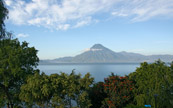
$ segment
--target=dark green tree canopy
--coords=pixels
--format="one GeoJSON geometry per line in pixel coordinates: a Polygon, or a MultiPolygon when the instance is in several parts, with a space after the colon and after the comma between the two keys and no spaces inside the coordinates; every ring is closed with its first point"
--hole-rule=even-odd
{"type": "Polygon", "coordinates": [[[130,78],[136,82],[136,88],[134,92],[135,92],[135,99],[137,103],[137,105],[142,105],[149,104],[153,106],[155,106],[155,100],[154,95],[156,94],[158,95],[157,100],[158,105],[156,106],[160,106],[157,108],[172,108],[173,106],[173,85],[173,77],[172,64],[169,66],[163,62],[159,60],[154,63],[150,64],[146,62],[142,63],[140,67],[138,68],[137,68],[136,72],[130,74],[130,78]]]}
{"type": "Polygon", "coordinates": [[[4,0],[0,0],[0,40],[6,36],[5,26],[4,21],[4,20],[8,18],[8,17],[7,14],[8,16],[8,11],[6,7],[5,6],[4,0]]]}
{"type": "Polygon", "coordinates": [[[21,85],[25,83],[28,76],[34,74],[35,68],[38,64],[39,59],[38,58],[36,54],[37,54],[37,49],[36,51],[34,47],[28,47],[28,43],[24,42],[21,45],[20,42],[16,39],[13,40],[9,39],[3,39],[5,40],[0,40],[0,91],[1,91],[0,95],[3,94],[4,102],[8,104],[12,104],[20,102],[18,98],[19,92],[20,94],[20,89],[21,85]]]}

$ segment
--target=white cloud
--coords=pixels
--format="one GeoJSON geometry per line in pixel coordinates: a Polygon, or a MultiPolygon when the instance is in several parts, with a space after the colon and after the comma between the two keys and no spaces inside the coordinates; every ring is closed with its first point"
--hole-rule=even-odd
{"type": "Polygon", "coordinates": [[[116,16],[127,17],[131,17],[131,21],[136,22],[141,21],[145,21],[151,19],[155,17],[161,17],[165,18],[166,17],[171,17],[172,19],[173,15],[173,0],[127,0],[126,2],[127,4],[120,6],[122,7],[113,8],[115,9],[112,13],[112,15],[116,16]]]}
{"type": "Polygon", "coordinates": [[[10,0],[5,0],[6,5],[9,6],[11,5],[12,1],[10,0]]]}
{"type": "Polygon", "coordinates": [[[61,24],[63,25],[58,25],[57,30],[66,30],[71,26],[68,24],[61,24]]]}
{"type": "Polygon", "coordinates": [[[103,18],[99,18],[94,15],[96,14],[100,14],[111,13],[109,17],[113,16],[118,17],[128,17],[130,21],[134,22],[141,21],[145,21],[158,16],[172,18],[173,16],[173,0],[31,0],[26,2],[25,0],[5,0],[10,12],[9,15],[9,20],[13,22],[14,24],[23,25],[21,24],[28,25],[41,26],[52,29],[61,30],[66,30],[70,28],[75,28],[94,23],[103,18]]]}
{"type": "Polygon", "coordinates": [[[124,13],[119,12],[121,13],[117,12],[112,12],[111,14],[115,16],[118,16],[125,17],[129,15],[124,13]]]}
{"type": "MultiPolygon", "coordinates": [[[[90,17],[88,17],[80,21],[78,21],[74,27],[75,28],[76,28],[86,25],[90,24],[92,22],[92,18],[90,17]]],[[[93,20],[93,22],[94,22],[94,21],[93,20]]]]}
{"type": "Polygon", "coordinates": [[[20,33],[19,35],[18,33],[16,37],[19,38],[25,38],[29,36],[28,34],[20,33]]]}

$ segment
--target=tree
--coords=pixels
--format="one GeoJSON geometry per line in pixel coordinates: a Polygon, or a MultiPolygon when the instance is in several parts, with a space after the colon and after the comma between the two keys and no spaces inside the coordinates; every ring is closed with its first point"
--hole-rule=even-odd
{"type": "Polygon", "coordinates": [[[121,108],[125,106],[127,103],[128,105],[130,101],[131,102],[133,98],[133,94],[132,90],[134,89],[134,84],[131,80],[130,81],[128,76],[121,77],[113,74],[107,78],[105,78],[105,83],[103,84],[104,88],[104,91],[107,95],[108,96],[104,99],[103,104],[104,107],[115,108],[121,108]]]}
{"type": "Polygon", "coordinates": [[[80,86],[79,92],[76,93],[76,98],[75,99],[77,103],[77,106],[81,108],[88,108],[92,105],[90,99],[89,100],[89,96],[88,92],[90,88],[93,83],[94,79],[95,78],[91,77],[90,73],[86,73],[88,74],[85,74],[85,76],[79,80],[80,84],[79,88],[80,86]]]}
{"type": "Polygon", "coordinates": [[[82,107],[88,108],[92,105],[91,104],[89,97],[88,91],[93,82],[94,78],[90,77],[90,75],[88,72],[82,79],[80,74],[76,75],[73,70],[72,73],[70,75],[63,73],[62,73],[59,75],[54,74],[50,76],[52,81],[52,86],[54,89],[52,101],[54,105],[54,106],[65,107],[71,108],[72,106],[72,101],[76,103],[78,105],[75,107],[79,107],[84,108],[82,107]]]}
{"type": "Polygon", "coordinates": [[[8,12],[7,8],[6,8],[3,0],[0,0],[0,40],[4,38],[5,38],[5,36],[9,33],[6,32],[5,27],[4,20],[8,18],[7,14],[8,16],[8,12]],[[6,33],[7,33],[7,34],[6,35],[6,33]]]}
{"type": "Polygon", "coordinates": [[[99,82],[95,84],[94,83],[93,87],[90,88],[89,95],[91,102],[92,105],[91,108],[100,108],[102,105],[102,101],[104,101],[104,100],[107,96],[107,95],[104,91],[104,84],[103,86],[104,82],[99,82]]]}
{"type": "Polygon", "coordinates": [[[21,86],[20,99],[24,101],[24,103],[25,101],[27,106],[32,107],[32,105],[36,104],[40,106],[40,107],[44,107],[48,108],[50,106],[49,103],[50,105],[50,100],[52,96],[52,92],[51,88],[52,89],[50,80],[48,76],[43,73],[40,75],[39,71],[37,72],[33,75],[32,75],[27,79],[27,83],[21,86]]]}
{"type": "Polygon", "coordinates": [[[7,106],[13,108],[13,106],[20,104],[19,96],[20,90],[21,85],[25,83],[28,76],[32,74],[34,74],[35,69],[38,64],[39,59],[38,58],[36,54],[37,54],[37,49],[36,51],[34,47],[28,47],[28,43],[24,42],[21,45],[20,42],[16,39],[12,40],[8,39],[3,39],[5,40],[0,40],[0,92],[1,92],[0,94],[5,94],[3,95],[4,96],[0,95],[1,100],[3,97],[4,102],[7,106]]]}
{"type": "Polygon", "coordinates": [[[140,67],[136,69],[136,72],[130,74],[130,79],[134,80],[136,83],[136,90],[134,91],[135,95],[135,100],[137,104],[137,105],[141,105],[150,104],[151,106],[155,106],[155,100],[154,95],[156,94],[158,95],[157,99],[157,103],[158,108],[172,108],[173,106],[173,105],[171,102],[173,98],[172,89],[171,91],[173,84],[173,75],[171,67],[170,67],[163,62],[159,60],[154,63],[150,64],[149,64],[146,62],[142,63],[140,67]]]}
{"type": "Polygon", "coordinates": [[[49,107],[60,108],[71,108],[75,105],[72,105],[72,101],[76,103],[77,104],[76,107],[82,107],[80,108],[86,107],[84,108],[89,108],[91,105],[88,94],[88,89],[89,91],[90,86],[93,82],[93,78],[90,78],[90,74],[86,74],[82,79],[80,74],[76,75],[73,70],[73,72],[69,75],[65,73],[57,74],[52,74],[49,76],[46,75],[42,73],[40,76],[39,72],[34,74],[34,75],[29,77],[26,84],[22,85],[21,89],[20,98],[24,102],[31,107],[34,105],[37,106],[49,108],[49,107]]]}

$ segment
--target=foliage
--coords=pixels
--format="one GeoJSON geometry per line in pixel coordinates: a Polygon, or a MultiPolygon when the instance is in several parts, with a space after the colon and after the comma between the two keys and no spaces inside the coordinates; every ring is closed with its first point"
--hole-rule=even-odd
{"type": "Polygon", "coordinates": [[[0,89],[0,108],[4,106],[5,106],[5,100],[4,99],[5,95],[3,93],[2,89],[0,89]]]}
{"type": "Polygon", "coordinates": [[[173,100],[173,89],[172,91],[173,83],[173,73],[172,68],[171,68],[163,62],[159,60],[154,63],[150,64],[149,64],[146,62],[142,63],[140,67],[138,68],[137,68],[136,72],[130,74],[130,78],[136,82],[136,89],[134,90],[135,96],[135,100],[137,104],[137,105],[141,105],[150,104],[151,106],[155,106],[155,101],[154,94],[158,94],[157,101],[158,107],[161,108],[172,108],[173,106],[173,104],[171,103],[173,100]]]}
{"type": "Polygon", "coordinates": [[[130,81],[128,76],[122,77],[112,74],[112,75],[107,78],[105,78],[105,83],[103,84],[104,86],[104,92],[107,93],[107,98],[105,98],[103,103],[104,105],[104,107],[109,106],[111,108],[117,108],[115,107],[121,108],[127,104],[131,101],[133,97],[132,90],[134,89],[134,85],[132,81],[130,81]]]}
{"type": "Polygon", "coordinates": [[[75,74],[73,70],[72,73],[70,75],[63,73],[59,74],[61,75],[55,74],[51,75],[50,78],[52,82],[53,91],[53,99],[52,97],[53,106],[58,106],[68,107],[72,107],[72,100],[76,102],[78,108],[79,107],[89,107],[91,106],[90,101],[88,97],[88,91],[90,87],[90,86],[93,82],[94,79],[92,78],[90,78],[90,74],[88,72],[82,79],[80,74],[76,75],[75,74]]]}
{"type": "Polygon", "coordinates": [[[6,7],[5,6],[4,0],[0,0],[0,40],[4,38],[6,34],[5,26],[4,21],[7,17],[8,11],[6,7]]]}
{"type": "Polygon", "coordinates": [[[48,104],[51,97],[51,90],[52,92],[51,88],[50,81],[48,77],[48,76],[43,73],[40,76],[39,72],[37,72],[32,76],[28,77],[27,82],[28,83],[21,86],[20,99],[26,101],[24,102],[29,103],[28,106],[31,105],[32,105],[36,103],[38,105],[42,107],[48,107],[48,104]]]}
{"type": "Polygon", "coordinates": [[[32,74],[34,73],[34,69],[37,65],[39,60],[36,54],[37,54],[37,49],[36,51],[34,47],[28,47],[28,43],[24,42],[21,45],[20,42],[16,39],[13,40],[7,39],[3,40],[0,40],[0,88],[1,94],[4,94],[3,96],[1,95],[0,98],[8,105],[6,106],[12,105],[10,106],[16,105],[20,103],[18,96],[20,92],[20,89],[21,85],[25,83],[27,77],[32,74]]]}
{"type": "Polygon", "coordinates": [[[104,91],[104,89],[103,82],[99,82],[95,84],[94,83],[93,87],[91,87],[89,92],[89,96],[91,100],[91,104],[92,104],[91,108],[100,108],[102,105],[102,101],[105,100],[103,99],[107,97],[107,95],[104,91]]]}
{"type": "Polygon", "coordinates": [[[35,73],[35,75],[34,76],[30,76],[27,80],[27,83],[22,86],[20,96],[22,100],[32,106],[33,104],[37,105],[41,107],[45,107],[50,108],[48,107],[67,108],[65,107],[71,108],[72,106],[72,102],[74,102],[78,105],[75,106],[78,107],[84,108],[82,107],[89,108],[91,105],[91,103],[88,97],[88,91],[90,87],[90,86],[93,82],[94,79],[90,77],[90,75],[88,72],[82,79],[80,74],[76,75],[73,71],[70,75],[64,73],[58,74],[51,74],[50,76],[43,74],[35,73]]]}
{"type": "Polygon", "coordinates": [[[72,73],[70,75],[64,74],[66,73],[61,73],[57,78],[53,79],[52,78],[53,76],[54,78],[56,74],[50,76],[52,81],[52,88],[53,86],[55,91],[56,90],[53,95],[52,101],[56,106],[59,105],[63,105],[65,107],[72,107],[72,100],[76,102],[77,106],[78,107],[82,107],[89,108],[91,105],[91,103],[88,97],[88,91],[90,87],[90,86],[93,82],[94,79],[90,77],[90,75],[88,72],[82,79],[80,74],[76,75],[75,74],[73,70],[72,73]]]}
{"type": "Polygon", "coordinates": [[[129,104],[125,107],[123,108],[147,108],[143,105],[144,106],[138,106],[131,104],[129,104]]]}

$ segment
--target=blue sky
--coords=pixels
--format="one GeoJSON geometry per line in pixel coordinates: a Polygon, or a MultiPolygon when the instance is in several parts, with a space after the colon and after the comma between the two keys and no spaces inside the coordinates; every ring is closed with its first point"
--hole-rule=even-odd
{"type": "Polygon", "coordinates": [[[111,49],[116,52],[124,51],[131,52],[140,53],[145,55],[158,54],[173,54],[173,0],[5,0],[7,7],[9,10],[9,18],[6,22],[6,27],[8,31],[12,31],[17,38],[21,41],[27,41],[30,46],[34,46],[38,51],[39,49],[38,55],[40,59],[52,59],[60,57],[69,56],[74,56],[81,53],[93,45],[99,43],[111,49]]]}

